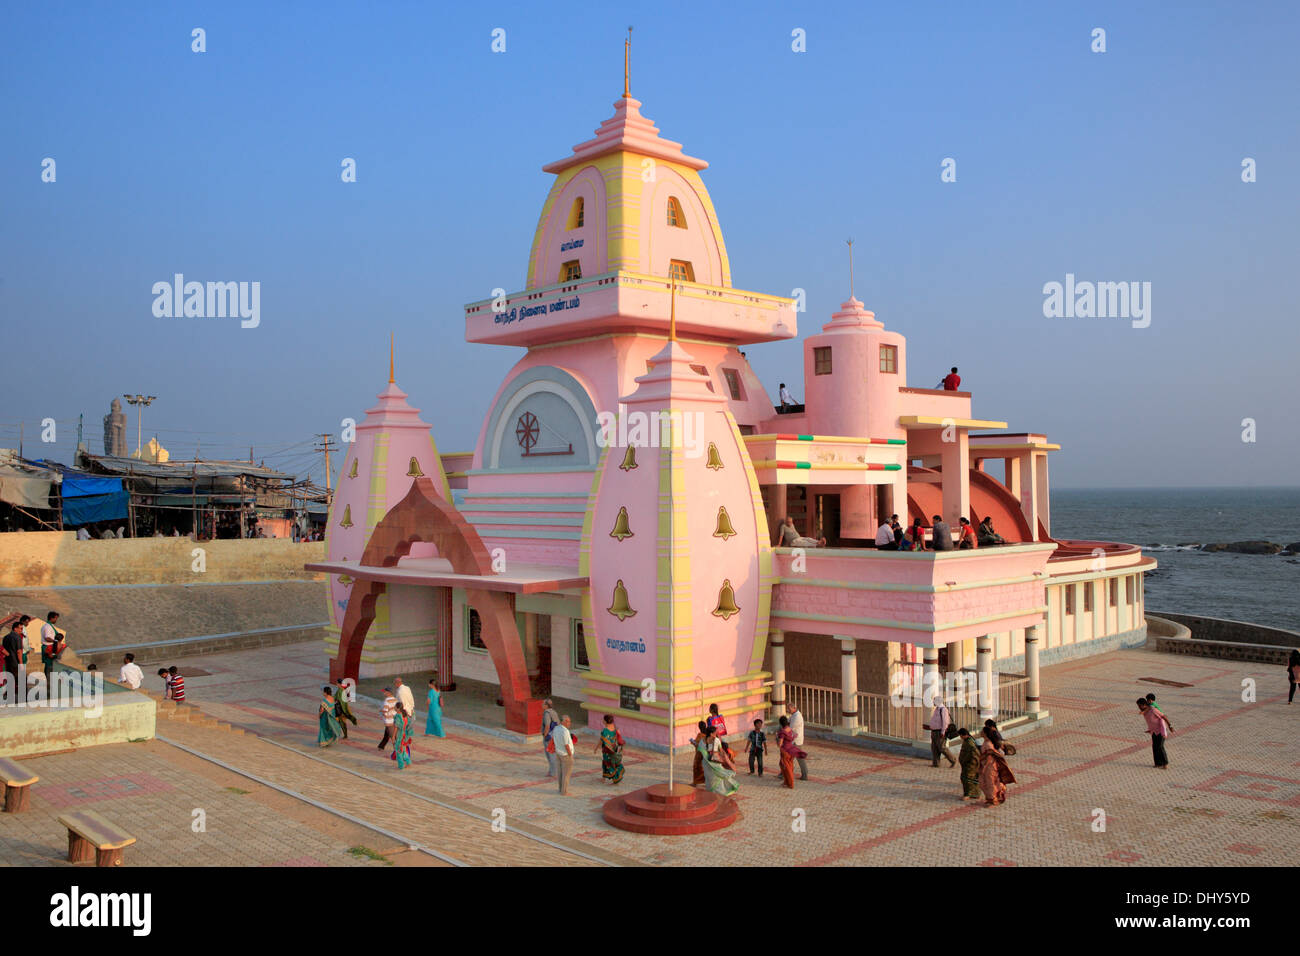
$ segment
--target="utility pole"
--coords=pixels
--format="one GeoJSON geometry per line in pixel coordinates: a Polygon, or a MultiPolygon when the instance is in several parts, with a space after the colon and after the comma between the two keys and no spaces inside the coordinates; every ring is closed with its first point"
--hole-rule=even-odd
{"type": "Polygon", "coordinates": [[[336,447],[331,444],[332,440],[332,435],[328,433],[320,433],[316,436],[322,439],[322,444],[318,445],[315,450],[324,452],[326,486],[327,494],[331,491],[331,483],[330,452],[336,447]]]}

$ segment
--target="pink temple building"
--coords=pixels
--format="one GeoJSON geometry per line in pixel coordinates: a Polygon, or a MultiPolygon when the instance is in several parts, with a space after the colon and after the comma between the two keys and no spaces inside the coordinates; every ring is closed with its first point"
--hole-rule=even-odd
{"type": "Polygon", "coordinates": [[[733,732],[794,698],[811,724],[839,732],[915,741],[929,686],[997,687],[969,706],[1011,724],[1049,720],[1037,697],[1042,664],[1144,642],[1143,575],[1156,564],[1131,545],[1052,539],[1047,437],[974,416],[971,393],[908,386],[906,341],[851,296],[804,345],[804,405],[780,410],[739,350],[797,336],[794,299],[733,288],[722,228],[701,175],[707,165],[664,137],[626,92],[594,137],[543,169],[556,177],[541,209],[522,290],[465,306],[466,341],[525,350],[495,393],[473,452],[439,454],[428,427],[391,378],[349,445],[329,520],[327,561],[309,567],[329,575],[332,677],[436,670],[444,688],[461,679],[499,684],[508,729],[536,735],[544,696],[576,699],[592,725],[614,712],[624,736],[657,746],[687,742],[708,703],[717,703],[733,732]],[[895,512],[905,525],[939,514],[954,528],[989,517],[1006,544],[967,550],[900,552],[875,548],[876,527],[895,512]],[[778,547],[779,524],[788,514],[802,535],[826,539],[826,547],[778,547]]]}

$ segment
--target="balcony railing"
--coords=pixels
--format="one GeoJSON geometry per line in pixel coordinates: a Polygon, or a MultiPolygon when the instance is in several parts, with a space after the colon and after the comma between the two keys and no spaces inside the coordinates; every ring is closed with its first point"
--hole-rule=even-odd
{"type": "MultiPolygon", "coordinates": [[[[928,741],[930,732],[925,727],[933,710],[932,706],[911,704],[899,705],[899,698],[888,694],[859,692],[857,696],[858,730],[862,734],[912,741],[928,741]]],[[[806,726],[832,731],[843,727],[843,692],[839,689],[792,682],[785,682],[785,700],[795,703],[803,714],[806,726]]],[[[997,674],[992,703],[993,719],[1000,724],[1027,713],[1026,698],[1027,676],[1015,674],[997,674]]],[[[979,704],[972,693],[966,699],[948,704],[954,723],[978,735],[983,725],[979,704]]],[[[973,670],[958,672],[962,680],[968,682],[973,670]]]]}

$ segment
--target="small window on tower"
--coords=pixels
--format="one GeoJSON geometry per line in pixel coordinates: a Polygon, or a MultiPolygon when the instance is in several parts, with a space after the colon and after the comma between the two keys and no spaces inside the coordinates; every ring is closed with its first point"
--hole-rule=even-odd
{"type": "Polygon", "coordinates": [[[730,395],[733,400],[743,400],[743,394],[741,387],[738,373],[735,369],[723,368],[723,373],[728,389],[730,395]]]}
{"type": "Polygon", "coordinates": [[[566,227],[569,230],[580,228],[584,225],[585,209],[585,202],[583,197],[577,197],[573,202],[566,227]]]}
{"type": "Polygon", "coordinates": [[[582,275],[580,264],[578,260],[571,260],[563,263],[560,272],[560,282],[567,282],[580,279],[582,275]]]}
{"type": "Polygon", "coordinates": [[[670,277],[674,278],[679,281],[694,282],[694,277],[693,268],[690,262],[679,260],[670,260],[670,277]]]}
{"type": "Polygon", "coordinates": [[[814,375],[828,375],[832,373],[832,351],[831,347],[814,347],[814,375]]]}
{"type": "Polygon", "coordinates": [[[897,347],[892,345],[880,345],[880,371],[883,373],[897,373],[897,347]]]}
{"type": "Polygon", "coordinates": [[[683,211],[679,202],[676,197],[668,197],[666,220],[669,226],[685,229],[687,226],[683,211]]]}

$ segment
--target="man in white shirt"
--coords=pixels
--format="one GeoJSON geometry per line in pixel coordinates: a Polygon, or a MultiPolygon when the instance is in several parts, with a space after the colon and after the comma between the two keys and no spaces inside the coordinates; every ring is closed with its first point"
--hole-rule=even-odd
{"type": "Polygon", "coordinates": [[[47,621],[42,623],[40,630],[41,649],[43,669],[46,680],[46,688],[50,687],[50,679],[54,664],[60,652],[61,635],[55,625],[60,616],[58,612],[52,611],[47,614],[47,621]]]}
{"type": "Polygon", "coordinates": [[[377,748],[383,751],[392,738],[394,733],[394,722],[396,709],[398,705],[397,699],[393,694],[392,688],[385,687],[383,703],[381,709],[381,715],[385,726],[383,738],[377,748]]]}
{"type": "Polygon", "coordinates": [[[875,543],[878,549],[883,550],[892,550],[894,547],[894,536],[893,529],[889,521],[883,519],[876,534],[875,543]]]}
{"type": "Polygon", "coordinates": [[[395,677],[394,682],[397,697],[408,715],[414,715],[414,698],[413,693],[400,677],[395,677]]]}
{"type": "Polygon", "coordinates": [[[119,676],[119,682],[133,690],[139,689],[143,680],[143,673],[140,667],[134,663],[134,655],[129,653],[124,656],[119,676]]]}
{"type": "Polygon", "coordinates": [[[790,407],[798,404],[788,389],[785,383],[780,383],[779,390],[779,398],[781,405],[781,413],[786,413],[790,407]]]}
{"type": "Polygon", "coordinates": [[[932,761],[932,767],[939,767],[940,754],[947,759],[950,767],[955,765],[955,761],[947,747],[946,729],[952,721],[949,709],[945,705],[941,696],[936,696],[933,700],[934,707],[927,726],[930,730],[932,761]]]}
{"type": "Polygon", "coordinates": [[[76,536],[77,540],[90,540],[90,535],[86,527],[83,526],[77,530],[76,536]]]}
{"type": "MultiPolygon", "coordinates": [[[[786,706],[790,728],[794,736],[794,744],[802,749],[804,743],[804,717],[794,702],[788,701],[786,706]]],[[[806,758],[796,758],[800,772],[799,779],[806,781],[808,777],[806,758]]]]}
{"type": "Polygon", "coordinates": [[[566,715],[561,718],[552,735],[558,767],[558,790],[560,795],[567,796],[569,782],[572,772],[574,757],[573,737],[570,728],[570,717],[566,715]]]}

